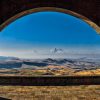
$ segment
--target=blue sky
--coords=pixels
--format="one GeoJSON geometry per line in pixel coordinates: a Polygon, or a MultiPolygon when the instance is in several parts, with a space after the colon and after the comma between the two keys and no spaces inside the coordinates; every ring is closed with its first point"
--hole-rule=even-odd
{"type": "MultiPolygon", "coordinates": [[[[100,42],[100,37],[93,28],[91,28],[88,24],[77,18],[70,15],[58,12],[52,12],[48,11],[50,12],[41,12],[30,14],[26,16],[20,18],[13,22],[9,25],[1,32],[0,33],[0,55],[4,56],[6,55],[11,56],[30,57],[32,58],[32,55],[36,54],[37,50],[43,54],[47,51],[53,48],[62,48],[66,51],[67,48],[67,51],[73,52],[73,49],[75,49],[74,51],[80,52],[80,51],[88,53],[91,52],[98,52],[99,54],[100,42]],[[20,55],[23,54],[22,56],[20,55]]],[[[36,57],[38,55],[37,53],[36,57]]]]}

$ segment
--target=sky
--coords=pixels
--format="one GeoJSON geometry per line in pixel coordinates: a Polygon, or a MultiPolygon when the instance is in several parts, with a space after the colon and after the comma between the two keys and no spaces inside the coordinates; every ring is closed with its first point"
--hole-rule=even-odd
{"type": "Polygon", "coordinates": [[[97,34],[96,31],[85,22],[73,16],[59,12],[45,11],[43,12],[39,12],[30,14],[23,17],[19,18],[10,24],[4,29],[0,32],[0,56],[14,56],[24,58],[34,58],[39,57],[37,58],[47,57],[47,58],[52,56],[53,57],[61,57],[61,56],[65,57],[69,54],[100,54],[100,35],[97,34]],[[56,47],[58,50],[59,51],[54,54],[54,51],[56,47]],[[62,51],[59,50],[62,49],[62,51]]]}

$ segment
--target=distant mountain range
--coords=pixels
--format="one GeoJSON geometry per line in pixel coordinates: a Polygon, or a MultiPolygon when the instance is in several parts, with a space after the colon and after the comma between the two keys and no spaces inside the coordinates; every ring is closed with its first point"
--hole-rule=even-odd
{"type": "Polygon", "coordinates": [[[7,56],[9,57],[4,56],[0,56],[0,60],[4,60],[2,61],[7,60],[19,60],[19,58],[17,57],[11,57],[7,56]]]}
{"type": "Polygon", "coordinates": [[[100,68],[100,61],[99,63],[94,61],[94,62],[91,60],[89,59],[88,61],[86,58],[74,59],[54,59],[50,58],[46,59],[34,59],[36,60],[32,59],[23,59],[15,57],[6,57],[0,56],[0,68],[4,68],[8,69],[13,68],[21,68],[25,66],[32,67],[30,68],[34,67],[32,68],[36,67],[41,68],[51,65],[56,66],[63,66],[71,68],[77,70],[87,70],[100,68]]]}

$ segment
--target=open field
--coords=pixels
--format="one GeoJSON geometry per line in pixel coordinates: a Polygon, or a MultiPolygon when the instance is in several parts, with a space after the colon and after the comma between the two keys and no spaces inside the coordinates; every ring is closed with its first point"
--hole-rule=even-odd
{"type": "Polygon", "coordinates": [[[81,85],[83,86],[0,86],[0,97],[8,98],[12,100],[100,100],[100,85],[97,86],[97,85],[92,86],[94,85],[87,86],[81,85]]]}

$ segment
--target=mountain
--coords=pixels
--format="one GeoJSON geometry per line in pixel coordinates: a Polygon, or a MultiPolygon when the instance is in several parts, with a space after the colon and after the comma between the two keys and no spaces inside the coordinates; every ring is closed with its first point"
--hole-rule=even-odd
{"type": "Polygon", "coordinates": [[[29,68],[33,66],[34,67],[43,68],[49,66],[49,65],[54,66],[63,66],[71,68],[77,71],[82,70],[88,70],[100,68],[100,63],[86,60],[83,59],[85,58],[79,59],[54,59],[50,58],[46,59],[34,59],[36,60],[32,59],[22,59],[15,57],[6,57],[0,56],[0,68],[8,68],[6,69],[14,68],[18,68],[25,67],[22,65],[29,66],[29,68]]]}
{"type": "Polygon", "coordinates": [[[64,53],[64,50],[60,48],[55,48],[51,50],[51,53],[55,54],[64,53]]]}
{"type": "Polygon", "coordinates": [[[19,60],[19,58],[17,57],[11,57],[7,56],[9,57],[4,56],[0,56],[0,59],[1,61],[4,60],[2,61],[7,60],[19,60]]]}
{"type": "Polygon", "coordinates": [[[22,62],[12,61],[2,61],[4,62],[0,62],[0,68],[12,69],[13,68],[21,68],[22,64],[22,62]]]}
{"type": "Polygon", "coordinates": [[[57,62],[57,60],[49,58],[47,59],[45,59],[41,62],[49,63],[53,63],[57,62]]]}

